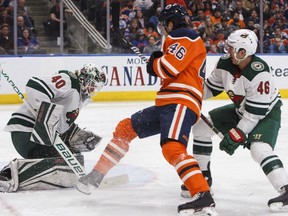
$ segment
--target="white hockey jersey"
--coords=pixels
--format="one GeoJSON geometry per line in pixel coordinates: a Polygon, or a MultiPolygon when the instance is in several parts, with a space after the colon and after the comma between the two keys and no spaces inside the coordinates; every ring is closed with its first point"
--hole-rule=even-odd
{"type": "Polygon", "coordinates": [[[241,119],[237,126],[238,127],[247,134],[250,133],[260,120],[264,118],[271,110],[276,103],[280,100],[279,90],[275,86],[272,75],[266,62],[257,56],[253,55],[250,63],[244,70],[240,71],[239,67],[233,64],[229,55],[224,55],[219,60],[216,67],[205,82],[204,97],[206,99],[212,96],[215,96],[224,91],[226,92],[234,104],[237,112],[241,119]]]}
{"type": "Polygon", "coordinates": [[[82,101],[80,90],[80,85],[76,75],[74,73],[67,71],[59,71],[58,73],[52,76],[46,77],[33,77],[27,82],[26,86],[27,100],[32,107],[36,111],[33,114],[28,107],[23,103],[18,110],[14,113],[6,126],[3,130],[10,132],[17,131],[28,132],[32,132],[34,125],[35,119],[35,115],[41,104],[43,100],[44,101],[64,106],[62,117],[61,115],[57,131],[61,133],[65,132],[78,116],[80,109],[86,104],[89,99],[82,101]]]}

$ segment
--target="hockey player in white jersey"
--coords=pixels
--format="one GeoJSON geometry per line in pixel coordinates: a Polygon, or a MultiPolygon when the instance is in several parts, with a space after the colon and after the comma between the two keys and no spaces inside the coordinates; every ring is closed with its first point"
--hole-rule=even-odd
{"type": "MultiPolygon", "coordinates": [[[[241,29],[231,33],[226,42],[227,55],[222,56],[219,60],[216,67],[206,81],[204,87],[205,99],[213,97],[225,91],[233,103],[225,106],[214,109],[209,112],[210,119],[215,127],[224,134],[224,139],[220,143],[220,149],[231,155],[241,145],[250,150],[251,157],[258,163],[272,185],[281,195],[268,201],[268,206],[273,210],[288,210],[288,179],[287,174],[280,159],[273,151],[275,146],[281,121],[281,108],[282,104],[279,92],[272,79],[272,75],[266,62],[262,59],[255,55],[258,42],[257,37],[253,31],[241,29]]],[[[193,150],[194,156],[197,160],[204,175],[211,187],[212,181],[210,168],[210,158],[212,150],[212,140],[213,132],[201,119],[193,128],[193,150]]],[[[182,185],[182,196],[188,196],[184,187],[182,185]]]]}
{"type": "Polygon", "coordinates": [[[5,130],[11,133],[11,139],[16,151],[25,159],[15,159],[0,172],[0,192],[9,192],[28,189],[44,189],[68,187],[73,186],[77,179],[73,172],[61,157],[48,138],[57,133],[70,150],[75,154],[77,159],[83,164],[85,161],[81,152],[92,151],[102,138],[90,131],[79,128],[75,121],[78,116],[81,109],[90,102],[91,97],[101,90],[106,81],[105,73],[95,64],[90,63],[85,65],[79,70],[73,72],[62,70],[52,75],[44,77],[33,77],[27,82],[26,87],[27,98],[28,104],[24,103],[12,116],[5,128],[5,130]],[[37,122],[35,116],[38,112],[37,122]]]}

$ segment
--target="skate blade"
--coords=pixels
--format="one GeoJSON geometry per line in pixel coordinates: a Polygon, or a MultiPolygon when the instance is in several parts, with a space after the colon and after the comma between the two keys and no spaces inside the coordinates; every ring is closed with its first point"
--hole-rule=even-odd
{"type": "Polygon", "coordinates": [[[288,205],[284,205],[284,207],[282,202],[275,202],[277,203],[273,203],[269,205],[270,210],[273,212],[288,212],[288,205]]]}
{"type": "Polygon", "coordinates": [[[205,208],[204,208],[200,211],[196,211],[193,209],[189,209],[180,211],[178,214],[180,216],[217,216],[218,214],[216,212],[214,207],[207,207],[205,208]]]}

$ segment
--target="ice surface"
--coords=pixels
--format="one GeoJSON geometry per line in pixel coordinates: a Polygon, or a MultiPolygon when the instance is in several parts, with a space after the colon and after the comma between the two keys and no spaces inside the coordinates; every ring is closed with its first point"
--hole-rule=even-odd
{"type": "MultiPolygon", "coordinates": [[[[89,196],[80,193],[74,189],[70,189],[46,191],[29,191],[6,194],[0,194],[0,216],[104,216],[172,216],[177,215],[177,206],[190,200],[180,197],[180,187],[181,183],[174,169],[162,157],[159,141],[159,135],[144,139],[135,139],[130,146],[130,150],[117,167],[112,169],[108,175],[129,174],[129,184],[115,187],[99,189],[89,196]]],[[[266,204],[269,199],[278,195],[258,166],[252,159],[248,150],[239,148],[232,157],[218,149],[219,138],[214,135],[214,149],[212,157],[213,187],[217,211],[220,216],[281,216],[288,215],[288,213],[271,213],[266,204]]],[[[94,103],[83,109],[77,121],[80,127],[84,127],[104,137],[100,146],[92,152],[85,153],[86,170],[90,171],[110,139],[115,126],[122,119],[143,108],[153,105],[153,101],[146,102],[116,102],[94,103]]],[[[282,124],[275,151],[287,168],[288,166],[288,100],[284,100],[282,124]]],[[[0,168],[16,157],[20,158],[10,140],[10,134],[1,130],[0,135],[1,150],[0,155],[0,168]]],[[[10,117],[11,113],[17,109],[18,105],[1,105],[0,110],[1,128],[3,128],[10,117]]],[[[204,101],[203,110],[204,115],[212,108],[229,103],[227,100],[204,101]]],[[[189,150],[191,154],[191,142],[190,138],[189,150]]]]}

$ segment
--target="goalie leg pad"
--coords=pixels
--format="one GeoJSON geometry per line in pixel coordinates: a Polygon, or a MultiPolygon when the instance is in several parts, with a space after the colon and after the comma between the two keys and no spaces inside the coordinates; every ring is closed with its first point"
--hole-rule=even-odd
{"type": "Polygon", "coordinates": [[[63,111],[63,106],[50,103],[43,101],[45,102],[42,102],[38,112],[33,131],[32,132],[30,140],[33,142],[39,143],[43,145],[53,145],[55,140],[56,133],[58,124],[59,124],[60,117],[63,111]]]}
{"type": "Polygon", "coordinates": [[[0,192],[8,192],[6,193],[12,192],[17,190],[19,185],[18,178],[18,163],[17,159],[15,159],[12,161],[6,166],[1,170],[0,175],[0,192]]]}
{"type": "MultiPolygon", "coordinates": [[[[68,188],[75,187],[77,183],[78,179],[77,177],[71,169],[61,157],[54,157],[56,158],[34,159],[15,159],[10,163],[11,175],[11,181],[13,182],[13,186],[12,190],[4,192],[20,191],[33,190],[47,190],[63,188],[68,188]]],[[[80,154],[76,156],[77,160],[84,166],[84,156],[80,154]]]]}

